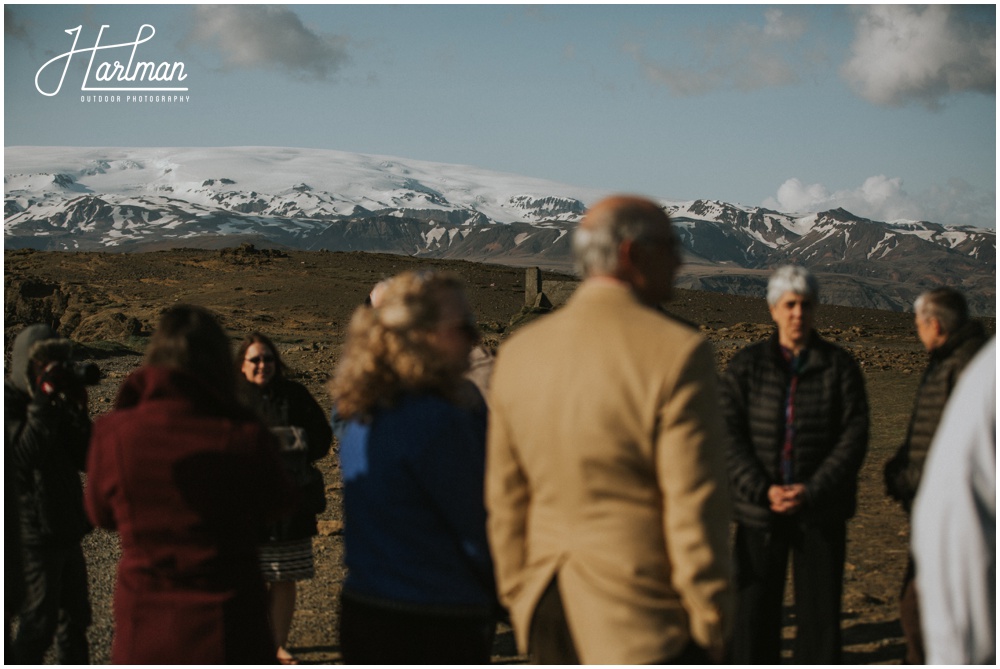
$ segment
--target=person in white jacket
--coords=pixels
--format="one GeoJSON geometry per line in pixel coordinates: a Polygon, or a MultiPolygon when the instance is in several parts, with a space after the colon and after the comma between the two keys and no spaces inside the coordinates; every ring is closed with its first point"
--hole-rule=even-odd
{"type": "Polygon", "coordinates": [[[949,400],[929,451],[922,482],[914,503],[911,547],[917,566],[917,588],[920,598],[922,628],[928,664],[994,664],[996,660],[996,345],[995,338],[988,342],[966,368],[949,400]]]}

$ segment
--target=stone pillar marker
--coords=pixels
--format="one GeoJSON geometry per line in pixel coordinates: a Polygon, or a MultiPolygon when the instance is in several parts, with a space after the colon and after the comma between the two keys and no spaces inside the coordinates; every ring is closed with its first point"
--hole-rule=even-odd
{"type": "Polygon", "coordinates": [[[525,305],[534,305],[538,296],[542,291],[542,276],[540,268],[536,267],[526,269],[525,282],[525,305]]]}

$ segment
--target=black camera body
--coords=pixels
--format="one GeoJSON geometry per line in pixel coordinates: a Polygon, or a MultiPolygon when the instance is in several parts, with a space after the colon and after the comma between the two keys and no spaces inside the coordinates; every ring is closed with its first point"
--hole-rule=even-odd
{"type": "Polygon", "coordinates": [[[32,387],[51,400],[60,398],[73,400],[85,404],[87,395],[85,387],[98,385],[102,374],[96,364],[77,362],[72,359],[72,345],[70,341],[62,338],[50,338],[38,342],[32,346],[29,355],[31,361],[32,387]]]}
{"type": "Polygon", "coordinates": [[[81,384],[87,386],[93,386],[98,384],[101,377],[101,373],[99,367],[93,363],[80,363],[71,361],[66,363],[68,370],[74,379],[81,384]]]}
{"type": "Polygon", "coordinates": [[[100,369],[94,363],[82,363],[72,360],[72,343],[66,338],[53,337],[36,342],[31,348],[29,357],[35,364],[37,369],[50,369],[53,376],[64,381],[84,386],[91,386],[99,383],[101,376],[100,369]]]}
{"type": "Polygon", "coordinates": [[[92,363],[84,363],[68,360],[57,360],[48,363],[37,379],[36,383],[40,384],[46,394],[50,394],[71,388],[80,388],[99,384],[101,373],[99,367],[92,363]]]}

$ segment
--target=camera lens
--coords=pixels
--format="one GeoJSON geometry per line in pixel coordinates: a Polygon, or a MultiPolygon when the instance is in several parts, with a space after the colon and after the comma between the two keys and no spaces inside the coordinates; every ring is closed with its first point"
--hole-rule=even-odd
{"type": "Polygon", "coordinates": [[[91,363],[87,363],[81,364],[79,363],[72,366],[72,370],[75,377],[82,383],[89,386],[96,385],[99,383],[101,376],[100,368],[95,364],[91,363]]]}

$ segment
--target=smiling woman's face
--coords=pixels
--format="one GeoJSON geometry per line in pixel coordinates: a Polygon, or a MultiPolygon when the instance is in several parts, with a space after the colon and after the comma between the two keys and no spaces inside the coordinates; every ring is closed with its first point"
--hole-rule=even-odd
{"type": "Polygon", "coordinates": [[[247,380],[260,386],[266,386],[274,377],[276,370],[276,365],[273,352],[264,344],[253,343],[248,348],[244,356],[242,367],[242,371],[247,380]]]}

